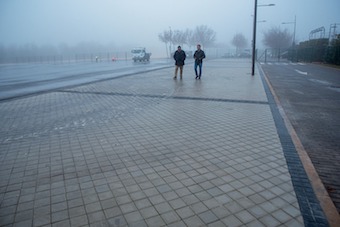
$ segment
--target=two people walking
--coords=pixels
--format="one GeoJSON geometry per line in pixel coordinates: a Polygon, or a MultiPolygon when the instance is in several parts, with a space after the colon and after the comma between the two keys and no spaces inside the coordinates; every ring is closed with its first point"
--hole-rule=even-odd
{"type": "MultiPolygon", "coordinates": [[[[205,54],[203,50],[201,50],[201,45],[199,44],[197,45],[197,49],[195,52],[193,56],[195,60],[194,68],[196,77],[195,79],[201,79],[202,71],[202,66],[204,57],[205,59],[205,54]],[[197,67],[199,67],[199,71],[197,71],[197,67]]],[[[174,79],[177,79],[178,69],[180,69],[180,77],[182,80],[183,74],[183,68],[186,57],[186,53],[181,49],[181,46],[178,46],[177,52],[176,50],[174,54],[175,66],[176,66],[175,70],[174,79]]]]}

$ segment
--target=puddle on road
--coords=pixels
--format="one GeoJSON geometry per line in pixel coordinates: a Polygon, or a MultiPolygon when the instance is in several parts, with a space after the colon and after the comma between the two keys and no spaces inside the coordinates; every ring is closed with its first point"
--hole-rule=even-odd
{"type": "Polygon", "coordinates": [[[332,84],[326,81],[314,79],[309,79],[310,81],[318,83],[325,85],[331,86],[332,84]]]}
{"type": "Polygon", "coordinates": [[[324,85],[326,85],[328,89],[330,89],[334,91],[340,92],[340,87],[338,86],[333,86],[332,83],[326,81],[314,79],[309,79],[310,81],[318,83],[324,85]]]}
{"type": "Polygon", "coordinates": [[[329,86],[328,88],[335,91],[340,92],[340,87],[333,86],[329,86]]]}

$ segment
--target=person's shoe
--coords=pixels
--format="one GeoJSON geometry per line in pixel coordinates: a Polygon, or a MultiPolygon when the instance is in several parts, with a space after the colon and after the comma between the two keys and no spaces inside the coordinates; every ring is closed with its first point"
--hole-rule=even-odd
{"type": "Polygon", "coordinates": [[[180,75],[180,79],[182,79],[182,75],[180,75]]]}
{"type": "Polygon", "coordinates": [[[198,77],[197,75],[195,79],[199,78],[198,77]]]}
{"type": "Polygon", "coordinates": [[[201,76],[199,76],[198,78],[200,81],[201,77],[201,76]]]}
{"type": "Polygon", "coordinates": [[[174,76],[173,79],[177,79],[177,76],[174,76]]]}

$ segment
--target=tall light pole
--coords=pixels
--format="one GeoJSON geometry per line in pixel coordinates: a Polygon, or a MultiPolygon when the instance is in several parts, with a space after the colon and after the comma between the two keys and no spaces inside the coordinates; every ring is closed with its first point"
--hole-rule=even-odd
{"type": "Polygon", "coordinates": [[[254,11],[254,16],[253,20],[254,18],[253,25],[253,37],[252,54],[252,71],[251,75],[254,76],[255,68],[255,54],[256,50],[255,52],[256,46],[256,30],[257,14],[257,0],[255,0],[254,11]]]}
{"type": "Polygon", "coordinates": [[[251,75],[254,76],[255,70],[255,63],[256,47],[256,32],[257,16],[257,7],[260,6],[275,6],[275,4],[261,5],[257,5],[257,0],[255,0],[254,10],[254,14],[253,29],[253,37],[252,54],[252,71],[251,75]]]}
{"type": "Polygon", "coordinates": [[[292,22],[282,22],[282,24],[294,24],[294,28],[293,39],[292,47],[294,48],[296,43],[295,41],[296,29],[296,16],[295,14],[294,21],[292,22]]]}

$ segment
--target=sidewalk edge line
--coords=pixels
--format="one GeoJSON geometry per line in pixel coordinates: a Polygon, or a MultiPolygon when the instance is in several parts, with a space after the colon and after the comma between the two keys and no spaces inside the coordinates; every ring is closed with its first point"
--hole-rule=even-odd
{"type": "Polygon", "coordinates": [[[291,137],[295,147],[298,154],[309,179],[315,194],[320,203],[323,210],[331,227],[336,227],[340,226],[340,217],[335,206],[330,197],[317,172],[308,154],[304,148],[298,136],[286,114],[267,76],[264,72],[260,66],[260,69],[273,96],[278,109],[286,127],[291,137]]]}

